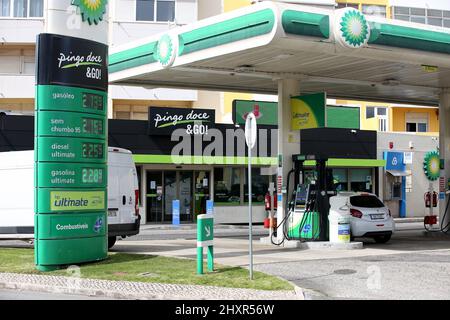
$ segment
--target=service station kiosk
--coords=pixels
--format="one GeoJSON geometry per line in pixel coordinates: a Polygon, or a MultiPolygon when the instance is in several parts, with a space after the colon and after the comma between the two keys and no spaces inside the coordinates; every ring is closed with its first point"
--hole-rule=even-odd
{"type": "MultiPolygon", "coordinates": [[[[450,122],[450,34],[447,29],[368,16],[350,8],[329,10],[299,5],[265,1],[245,8],[206,19],[184,26],[171,29],[167,34],[147,38],[119,47],[112,48],[110,58],[110,82],[117,84],[160,87],[168,87],[278,94],[278,175],[277,186],[278,202],[277,219],[282,222],[285,216],[286,197],[293,192],[287,189],[288,172],[293,168],[292,155],[307,155],[300,148],[301,135],[299,130],[292,130],[291,98],[300,94],[326,92],[329,98],[336,99],[358,100],[440,106],[440,141],[441,175],[446,181],[450,176],[450,126],[446,125],[450,122]]],[[[444,193],[441,202],[441,219],[448,197],[444,193]]],[[[285,237],[282,231],[277,234],[280,241],[285,237]]]]}

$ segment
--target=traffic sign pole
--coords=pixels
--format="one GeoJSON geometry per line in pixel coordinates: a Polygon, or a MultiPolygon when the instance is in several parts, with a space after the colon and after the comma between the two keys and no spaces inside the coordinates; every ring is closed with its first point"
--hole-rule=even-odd
{"type": "Polygon", "coordinates": [[[251,151],[254,146],[256,142],[257,133],[257,128],[256,117],[251,111],[247,116],[245,126],[245,133],[246,143],[248,147],[248,201],[249,205],[248,209],[249,221],[249,271],[250,279],[253,280],[253,256],[252,233],[252,190],[251,167],[252,158],[251,155],[251,151]]]}

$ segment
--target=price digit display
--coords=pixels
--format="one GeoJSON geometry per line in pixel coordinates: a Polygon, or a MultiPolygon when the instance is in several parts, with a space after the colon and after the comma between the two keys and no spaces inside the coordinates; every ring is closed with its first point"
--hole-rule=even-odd
{"type": "Polygon", "coordinates": [[[90,134],[102,135],[103,133],[103,120],[99,119],[89,118],[82,118],[83,126],[83,133],[90,134]]]}
{"type": "Polygon", "coordinates": [[[99,159],[103,158],[103,144],[99,143],[94,143],[84,142],[82,145],[82,157],[85,158],[99,159]]]}
{"type": "Polygon", "coordinates": [[[104,101],[102,96],[100,95],[89,93],[83,93],[82,96],[83,104],[83,108],[91,109],[96,110],[104,110],[104,101]]]}
{"type": "Polygon", "coordinates": [[[94,183],[102,184],[103,182],[103,178],[104,174],[103,173],[103,169],[99,168],[83,168],[82,171],[82,182],[87,184],[94,183]]]}

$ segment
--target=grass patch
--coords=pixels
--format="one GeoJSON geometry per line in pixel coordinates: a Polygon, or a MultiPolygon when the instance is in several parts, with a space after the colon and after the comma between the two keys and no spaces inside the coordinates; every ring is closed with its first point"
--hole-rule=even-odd
{"type": "MultiPolygon", "coordinates": [[[[164,283],[206,285],[239,288],[247,288],[265,290],[293,290],[292,285],[276,277],[259,272],[254,272],[254,281],[249,280],[249,273],[246,269],[215,264],[214,273],[207,273],[206,262],[204,267],[205,275],[196,275],[196,261],[189,259],[183,259],[159,256],[118,253],[109,253],[108,258],[104,261],[80,265],[82,278],[86,278],[110,280],[164,283]]],[[[63,269],[50,272],[41,272],[35,269],[34,262],[34,249],[0,248],[0,272],[24,273],[50,275],[70,275],[63,269]]]]}

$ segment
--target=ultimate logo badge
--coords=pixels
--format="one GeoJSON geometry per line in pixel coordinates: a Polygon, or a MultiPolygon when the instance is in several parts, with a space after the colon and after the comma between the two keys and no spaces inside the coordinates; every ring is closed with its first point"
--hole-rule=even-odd
{"type": "Polygon", "coordinates": [[[96,24],[96,25],[102,20],[104,15],[106,11],[107,0],[72,0],[72,5],[79,6],[83,22],[84,21],[88,21],[89,25],[96,24]]]}
{"type": "Polygon", "coordinates": [[[347,47],[354,48],[359,48],[367,44],[370,36],[370,26],[368,22],[363,14],[357,10],[352,8],[346,8],[336,11],[335,32],[336,39],[342,44],[347,47]]]}

